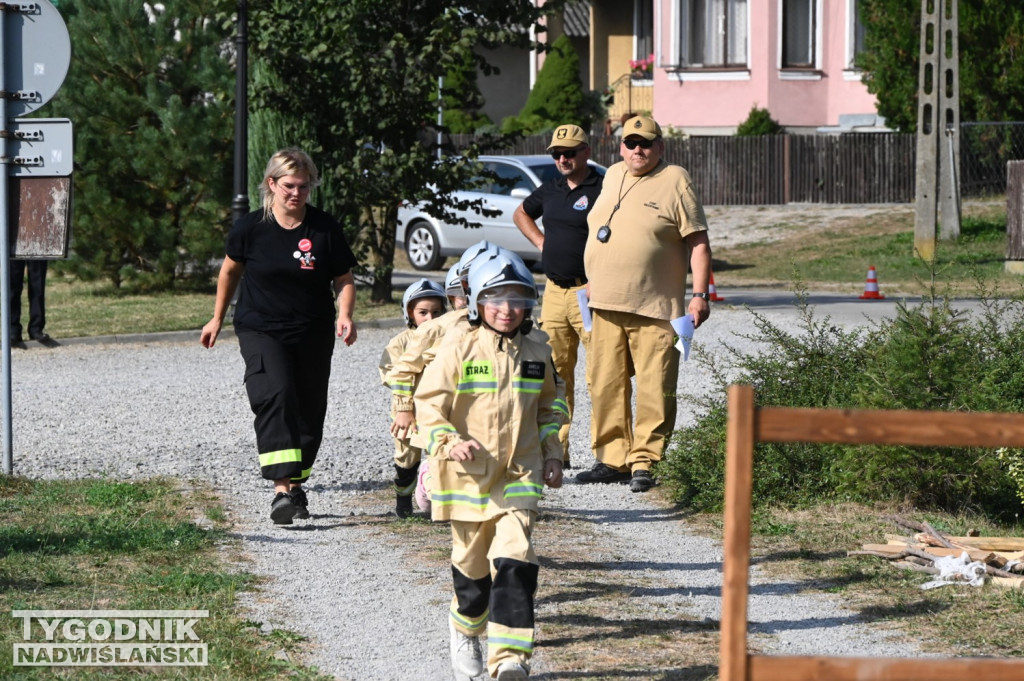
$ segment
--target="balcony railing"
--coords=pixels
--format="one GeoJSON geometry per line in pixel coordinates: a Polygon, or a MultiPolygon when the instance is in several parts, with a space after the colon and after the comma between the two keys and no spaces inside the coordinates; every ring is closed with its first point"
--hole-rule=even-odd
{"type": "Polygon", "coordinates": [[[608,105],[608,117],[610,121],[619,121],[625,113],[652,113],[654,106],[654,95],[653,82],[649,80],[635,80],[630,73],[625,73],[610,84],[614,94],[614,101],[608,105]]]}

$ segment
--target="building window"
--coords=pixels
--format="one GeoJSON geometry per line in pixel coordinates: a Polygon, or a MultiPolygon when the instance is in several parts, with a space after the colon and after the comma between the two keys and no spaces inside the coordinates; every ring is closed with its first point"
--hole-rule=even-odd
{"type": "Polygon", "coordinates": [[[680,64],[687,68],[712,68],[745,67],[747,63],[748,13],[747,0],[680,0],[680,64]]]}
{"type": "Polygon", "coordinates": [[[857,57],[866,50],[865,43],[866,27],[861,18],[862,4],[861,0],[848,0],[848,22],[849,28],[847,69],[857,69],[856,62],[857,57]]]}
{"type": "Polygon", "coordinates": [[[817,32],[816,0],[783,0],[782,9],[782,68],[816,68],[816,52],[815,48],[817,32]]]}
{"type": "Polygon", "coordinates": [[[634,32],[635,40],[634,59],[639,60],[647,58],[654,53],[653,0],[634,0],[634,32]]]}

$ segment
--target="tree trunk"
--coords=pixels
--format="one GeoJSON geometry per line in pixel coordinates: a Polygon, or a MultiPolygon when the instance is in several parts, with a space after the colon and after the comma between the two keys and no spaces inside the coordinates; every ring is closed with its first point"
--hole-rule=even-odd
{"type": "Polygon", "coordinates": [[[366,264],[373,278],[370,303],[375,304],[385,304],[393,302],[393,288],[391,279],[394,266],[395,243],[397,230],[397,205],[389,205],[362,209],[362,226],[361,232],[369,247],[367,251],[368,262],[366,264]]]}

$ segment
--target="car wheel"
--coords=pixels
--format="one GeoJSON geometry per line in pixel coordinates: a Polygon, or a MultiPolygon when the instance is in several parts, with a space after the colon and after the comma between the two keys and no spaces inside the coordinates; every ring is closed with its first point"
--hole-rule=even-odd
{"type": "Polygon", "coordinates": [[[437,237],[433,228],[427,222],[417,222],[410,226],[404,241],[406,253],[409,261],[416,270],[435,270],[439,268],[445,259],[441,256],[437,237]]]}

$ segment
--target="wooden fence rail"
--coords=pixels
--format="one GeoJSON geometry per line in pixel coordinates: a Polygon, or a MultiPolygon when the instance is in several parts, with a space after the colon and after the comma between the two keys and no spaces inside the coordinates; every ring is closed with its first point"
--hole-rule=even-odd
{"type": "Polygon", "coordinates": [[[766,656],[748,654],[747,645],[753,455],[756,442],[813,442],[863,444],[878,443],[977,447],[1024,446],[1024,415],[905,411],[843,410],[755,407],[753,387],[733,384],[728,391],[724,550],[719,678],[723,681],[951,681],[955,680],[1018,681],[1024,678],[1024,659],[973,658],[921,659],[889,658],[850,658],[819,656],[766,656]]]}

